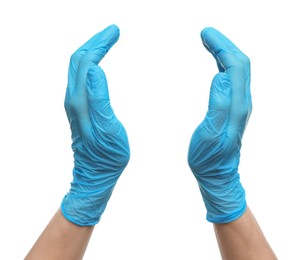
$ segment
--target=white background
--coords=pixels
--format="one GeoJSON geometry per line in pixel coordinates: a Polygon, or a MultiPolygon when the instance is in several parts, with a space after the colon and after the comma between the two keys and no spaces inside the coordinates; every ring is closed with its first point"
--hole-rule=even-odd
{"type": "Polygon", "coordinates": [[[96,227],[85,256],[88,260],[103,259],[220,259],[212,225],[205,220],[205,209],[195,180],[187,165],[187,151],[191,134],[204,117],[207,107],[210,83],[217,70],[214,59],[202,46],[199,33],[206,26],[215,27],[227,36],[250,57],[252,65],[252,92],[254,109],[243,140],[240,170],[242,183],[246,190],[247,200],[270,244],[280,259],[303,259],[302,246],[302,201],[303,197],[302,180],[302,132],[302,59],[302,10],[298,1],[196,1],[192,0],[180,1],[122,1],[26,1],[16,0],[12,1],[2,1],[0,5],[1,48],[0,67],[0,132],[0,200],[1,204],[0,259],[23,259],[59,206],[63,197],[68,190],[73,164],[69,126],[65,114],[63,104],[67,79],[67,72],[70,55],[89,38],[112,23],[118,24],[121,31],[120,39],[100,64],[107,75],[112,106],[127,130],[131,147],[131,161],[121,177],[101,221],[96,227]]]}

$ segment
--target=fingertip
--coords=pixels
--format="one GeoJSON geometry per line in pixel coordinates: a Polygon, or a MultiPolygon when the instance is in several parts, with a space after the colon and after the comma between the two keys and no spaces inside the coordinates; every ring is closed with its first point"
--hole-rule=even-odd
{"type": "Polygon", "coordinates": [[[216,55],[215,47],[213,43],[215,33],[219,32],[218,31],[212,27],[206,27],[201,31],[200,35],[202,42],[205,48],[216,58],[217,58],[216,55]]]}
{"type": "Polygon", "coordinates": [[[213,83],[220,84],[218,85],[223,85],[228,88],[231,88],[231,85],[230,80],[228,74],[224,72],[221,72],[216,74],[213,80],[213,83]]]}
{"type": "Polygon", "coordinates": [[[217,73],[213,79],[211,86],[211,96],[216,97],[214,98],[218,101],[215,103],[217,103],[225,107],[226,106],[231,102],[231,83],[228,74],[223,72],[219,72],[221,73],[217,73]]]}
{"type": "Polygon", "coordinates": [[[118,40],[120,35],[120,31],[118,26],[114,24],[112,24],[104,29],[93,37],[93,39],[90,43],[92,45],[87,47],[88,49],[86,57],[92,61],[97,65],[112,47],[118,40]]]}
{"type": "Polygon", "coordinates": [[[120,29],[116,24],[112,24],[108,27],[118,35],[120,35],[120,29]]]}
{"type": "Polygon", "coordinates": [[[119,27],[115,24],[112,24],[108,26],[104,31],[107,31],[108,35],[110,35],[111,40],[110,45],[112,45],[118,40],[120,35],[120,31],[119,27]]]}
{"type": "Polygon", "coordinates": [[[119,32],[119,28],[116,24],[112,24],[108,26],[108,28],[112,28],[114,30],[118,30],[119,32]]]}
{"type": "Polygon", "coordinates": [[[200,36],[203,42],[205,42],[206,39],[207,41],[207,37],[209,34],[209,32],[214,31],[215,31],[217,30],[212,27],[206,27],[200,32],[200,36]]]}

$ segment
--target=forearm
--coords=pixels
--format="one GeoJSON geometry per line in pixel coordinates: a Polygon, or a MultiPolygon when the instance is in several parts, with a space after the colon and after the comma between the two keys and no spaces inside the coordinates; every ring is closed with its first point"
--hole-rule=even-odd
{"type": "Polygon", "coordinates": [[[62,214],[60,208],[55,214],[28,254],[25,258],[27,260],[43,259],[47,260],[60,259],[70,260],[82,259],[88,244],[90,238],[94,228],[94,226],[79,226],[72,223],[65,219],[62,214]]]}
{"type": "Polygon", "coordinates": [[[247,206],[247,209],[243,216],[236,220],[229,223],[221,224],[214,224],[214,228],[219,248],[221,253],[222,259],[227,260],[231,259],[234,260],[243,260],[241,259],[250,260],[261,260],[273,260],[277,258],[271,248],[261,230],[250,209],[247,206]]]}

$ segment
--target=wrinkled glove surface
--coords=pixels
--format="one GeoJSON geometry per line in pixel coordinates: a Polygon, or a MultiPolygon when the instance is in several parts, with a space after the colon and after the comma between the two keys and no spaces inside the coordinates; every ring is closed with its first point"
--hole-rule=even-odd
{"type": "Polygon", "coordinates": [[[213,56],[216,60],[219,71],[215,76],[211,85],[208,110],[204,119],[194,132],[191,138],[188,154],[188,163],[198,183],[207,211],[207,220],[214,223],[226,223],[237,219],[242,216],[246,209],[246,205],[245,192],[240,182],[238,170],[240,158],[241,140],[252,109],[252,104],[250,90],[250,62],[247,56],[241,51],[226,37],[214,28],[205,28],[201,33],[202,42],[206,48],[213,56]]]}
{"type": "Polygon", "coordinates": [[[69,191],[64,198],[61,205],[61,210],[65,218],[74,223],[81,226],[90,226],[98,223],[116,184],[117,180],[128,163],[130,155],[129,145],[126,131],[122,124],[116,117],[111,106],[109,97],[107,81],[104,72],[98,65],[101,60],[109,50],[117,41],[119,37],[119,29],[116,25],[111,25],[94,36],[76,51],[71,57],[68,74],[68,83],[65,100],[65,109],[69,121],[72,134],[72,148],[74,156],[73,180],[69,191]]]}

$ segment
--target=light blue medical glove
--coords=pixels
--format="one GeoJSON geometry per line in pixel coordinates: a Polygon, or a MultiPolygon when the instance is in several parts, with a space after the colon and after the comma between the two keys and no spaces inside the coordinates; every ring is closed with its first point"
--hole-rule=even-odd
{"type": "Polygon", "coordinates": [[[72,147],[74,154],[74,160],[73,179],[70,190],[64,198],[61,205],[61,211],[66,219],[80,226],[90,226],[98,223],[116,184],[117,180],[128,163],[130,155],[128,139],[127,134],[123,126],[116,117],[111,106],[109,96],[107,82],[104,71],[97,65],[119,38],[119,30],[117,26],[111,25],[94,36],[75,52],[72,56],[70,62],[68,76],[68,83],[65,100],[65,109],[70,124],[72,135],[72,147]]]}
{"type": "Polygon", "coordinates": [[[250,62],[247,56],[240,51],[233,43],[218,31],[212,28],[205,28],[201,33],[201,37],[204,45],[217,61],[217,65],[220,72],[216,74],[211,85],[208,110],[204,119],[194,132],[191,139],[188,154],[188,162],[191,169],[198,182],[199,186],[207,211],[207,220],[214,223],[226,223],[237,219],[242,216],[246,209],[246,205],[245,192],[240,182],[238,171],[240,156],[241,140],[251,112],[252,108],[250,89],[250,62]]]}

